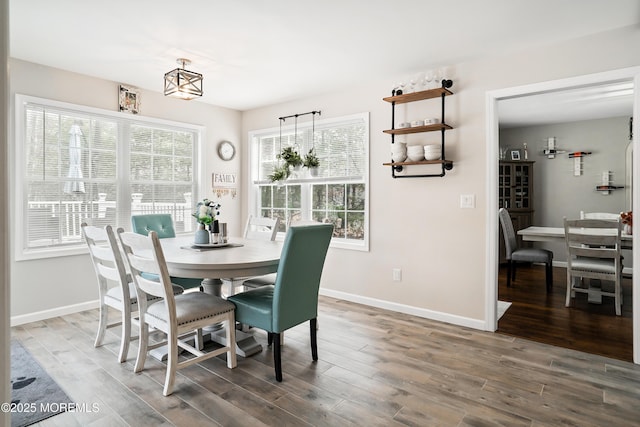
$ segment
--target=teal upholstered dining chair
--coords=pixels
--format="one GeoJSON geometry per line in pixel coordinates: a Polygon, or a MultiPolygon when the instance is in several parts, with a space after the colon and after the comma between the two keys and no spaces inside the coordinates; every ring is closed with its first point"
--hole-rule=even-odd
{"type": "MultiPolygon", "coordinates": [[[[134,215],[131,217],[132,227],[132,231],[135,233],[147,236],[151,230],[157,233],[159,239],[167,238],[171,238],[176,236],[173,220],[170,214],[145,214],[141,215],[134,215]]],[[[187,278],[171,277],[172,282],[181,286],[185,289],[200,288],[201,286],[202,279],[196,278],[187,278]]]]}
{"type": "Polygon", "coordinates": [[[280,333],[306,321],[310,320],[310,337],[312,357],[315,362],[318,358],[317,349],[317,330],[316,326],[319,285],[326,255],[333,231],[333,224],[319,224],[315,225],[292,226],[287,233],[282,251],[277,273],[275,284],[264,286],[228,297],[236,306],[236,321],[267,331],[269,345],[273,344],[274,363],[277,382],[282,380],[280,333]]]}

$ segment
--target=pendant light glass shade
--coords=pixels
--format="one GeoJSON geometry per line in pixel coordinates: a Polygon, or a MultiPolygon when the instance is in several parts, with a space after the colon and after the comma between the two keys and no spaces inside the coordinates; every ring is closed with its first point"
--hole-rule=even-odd
{"type": "Polygon", "coordinates": [[[186,70],[184,67],[191,63],[188,59],[180,58],[176,61],[183,66],[178,68],[164,74],[164,95],[189,100],[203,95],[202,85],[203,81],[203,75],[201,74],[186,70]]]}

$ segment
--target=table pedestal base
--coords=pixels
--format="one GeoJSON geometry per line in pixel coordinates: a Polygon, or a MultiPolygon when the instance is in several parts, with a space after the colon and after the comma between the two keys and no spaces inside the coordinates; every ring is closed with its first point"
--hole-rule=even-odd
{"type": "MultiPolygon", "coordinates": [[[[261,352],[263,347],[254,339],[253,335],[236,330],[236,354],[243,357],[248,357],[261,352]]],[[[224,346],[226,345],[226,333],[224,329],[212,333],[209,336],[211,340],[224,346]]]]}
{"type": "MultiPolygon", "coordinates": [[[[262,347],[255,339],[252,335],[236,330],[236,354],[243,357],[248,357],[262,351],[262,347]]],[[[203,332],[207,334],[211,340],[222,345],[226,345],[226,334],[222,324],[212,325],[212,328],[206,328],[203,332]]],[[[219,279],[203,279],[202,283],[203,291],[206,293],[220,297],[222,296],[222,292],[221,292],[223,281],[219,279]]],[[[233,283],[231,283],[230,292],[233,292],[233,283]]]]}

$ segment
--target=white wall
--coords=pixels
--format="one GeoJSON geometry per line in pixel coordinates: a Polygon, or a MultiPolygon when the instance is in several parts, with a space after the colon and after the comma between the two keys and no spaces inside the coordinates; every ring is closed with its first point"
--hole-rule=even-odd
{"type": "MultiPolygon", "coordinates": [[[[628,116],[622,117],[505,129],[500,132],[500,145],[515,148],[522,148],[524,141],[528,144],[530,160],[534,160],[534,212],[533,225],[557,227],[563,227],[563,217],[578,218],[581,210],[588,212],[605,212],[618,213],[630,209],[625,207],[625,189],[611,191],[607,196],[594,190],[596,185],[600,184],[602,171],[613,171],[614,185],[625,186],[626,149],[629,142],[629,118],[632,114],[631,110],[628,116]],[[548,159],[542,153],[548,138],[552,136],[556,137],[557,147],[567,151],[585,151],[593,153],[582,159],[582,175],[574,176],[573,171],[574,160],[566,154],[558,155],[553,159],[548,159]]],[[[564,243],[537,243],[534,245],[554,251],[554,261],[566,261],[564,243]]],[[[630,259],[625,259],[625,266],[630,266],[630,259]]]]}
{"type": "MultiPolygon", "coordinates": [[[[68,307],[72,310],[89,306],[98,298],[94,272],[88,255],[16,262],[12,251],[11,274],[11,316],[14,324],[61,313],[59,307],[68,307]]],[[[215,149],[219,141],[225,139],[240,145],[241,113],[237,111],[213,106],[194,101],[185,101],[165,97],[158,93],[142,91],[140,115],[205,126],[204,147],[201,194],[193,198],[214,197],[211,188],[211,172],[240,173],[240,156],[229,162],[224,162],[217,157],[215,149]]],[[[10,102],[14,105],[16,93],[51,99],[115,111],[118,109],[118,82],[107,81],[23,61],[11,59],[10,102]]],[[[240,199],[227,196],[220,199],[223,206],[221,218],[229,222],[230,234],[240,234],[244,223],[240,218],[241,206],[240,199]]],[[[15,111],[12,111],[11,124],[15,122],[15,111]]]]}
{"type": "MultiPolygon", "coordinates": [[[[365,83],[349,90],[246,112],[243,118],[243,137],[246,145],[248,131],[277,126],[279,116],[320,109],[323,119],[366,111],[370,112],[370,233],[370,251],[366,253],[336,249],[330,250],[323,276],[322,292],[439,319],[483,328],[486,266],[495,259],[495,254],[485,254],[487,236],[485,226],[486,204],[485,98],[487,91],[632,66],[640,64],[640,53],[628,48],[640,41],[640,31],[634,27],[619,30],[532,50],[452,66],[449,75],[455,81],[452,89],[455,95],[447,98],[447,122],[456,129],[447,133],[447,156],[454,161],[454,169],[441,178],[392,179],[388,168],[381,165],[388,160],[390,139],[382,130],[390,127],[390,105],[381,99],[389,94],[392,82],[422,70],[406,70],[405,76],[393,76],[386,81],[365,83]],[[460,194],[476,194],[476,209],[459,209],[460,194]],[[394,267],[403,268],[402,282],[393,282],[391,272],[394,267]]],[[[426,102],[406,107],[407,118],[423,118],[435,104],[426,102]]],[[[245,169],[249,161],[245,158],[243,164],[245,169]]]]}

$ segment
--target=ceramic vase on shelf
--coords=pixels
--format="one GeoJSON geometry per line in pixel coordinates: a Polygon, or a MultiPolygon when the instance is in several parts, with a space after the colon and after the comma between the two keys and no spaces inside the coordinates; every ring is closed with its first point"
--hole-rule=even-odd
{"type": "Polygon", "coordinates": [[[198,228],[195,233],[194,238],[194,243],[199,244],[208,244],[209,242],[209,234],[208,230],[205,229],[205,225],[201,223],[198,223],[198,228]]]}

